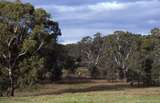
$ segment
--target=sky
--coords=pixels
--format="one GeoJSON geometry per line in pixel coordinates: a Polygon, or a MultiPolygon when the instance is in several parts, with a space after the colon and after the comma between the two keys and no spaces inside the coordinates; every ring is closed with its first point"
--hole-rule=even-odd
{"type": "Polygon", "coordinates": [[[64,44],[73,43],[77,42],[77,41],[81,40],[82,37],[87,36],[93,36],[96,32],[100,32],[105,35],[109,34],[117,30],[121,30],[133,32],[135,33],[148,34],[152,28],[157,27],[159,27],[160,21],[160,0],[22,0],[23,2],[27,2],[31,3],[37,8],[43,8],[49,12],[52,16],[53,20],[58,21],[62,32],[62,36],[60,37],[59,38],[59,42],[64,44]]]}

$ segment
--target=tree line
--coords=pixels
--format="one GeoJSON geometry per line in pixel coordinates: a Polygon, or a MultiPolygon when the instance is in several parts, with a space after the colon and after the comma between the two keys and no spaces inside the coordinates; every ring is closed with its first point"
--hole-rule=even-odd
{"type": "Polygon", "coordinates": [[[70,71],[74,73],[78,67],[87,67],[91,78],[102,78],[108,80],[124,80],[132,83],[137,82],[147,86],[151,85],[155,85],[159,83],[160,75],[159,76],[160,71],[159,67],[160,59],[159,60],[160,52],[160,29],[156,28],[152,30],[149,35],[144,35],[136,34],[124,31],[116,31],[113,33],[103,37],[101,33],[97,33],[92,37],[88,36],[83,38],[77,43],[73,44],[63,45],[58,43],[58,36],[62,35],[57,21],[51,19],[51,15],[43,9],[39,8],[35,8],[30,4],[23,4],[19,1],[14,3],[6,2],[0,2],[0,95],[3,96],[3,95],[14,96],[15,89],[19,88],[23,88],[32,86],[38,83],[49,82],[54,82],[60,80],[62,77],[63,71],[64,69],[70,71]]]}
{"type": "Polygon", "coordinates": [[[104,78],[108,80],[123,80],[129,82],[133,85],[136,82],[145,86],[155,85],[159,85],[160,81],[160,63],[159,58],[160,54],[160,30],[159,28],[155,28],[151,30],[151,32],[147,35],[145,35],[137,34],[125,31],[116,31],[113,33],[103,37],[101,33],[97,33],[92,37],[89,36],[85,37],[79,42],[75,44],[70,44],[66,45],[68,52],[69,50],[69,55],[76,60],[81,60],[78,62],[79,66],[86,67],[89,69],[91,77],[94,78],[104,78]]]}

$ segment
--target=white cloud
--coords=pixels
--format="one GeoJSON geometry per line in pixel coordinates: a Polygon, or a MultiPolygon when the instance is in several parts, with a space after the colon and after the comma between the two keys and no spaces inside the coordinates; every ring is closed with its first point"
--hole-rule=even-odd
{"type": "Polygon", "coordinates": [[[127,8],[127,5],[123,3],[113,2],[100,2],[100,3],[85,5],[86,4],[77,6],[69,5],[58,5],[54,4],[46,5],[39,5],[35,6],[38,8],[42,7],[40,8],[45,8],[47,10],[51,12],[54,12],[58,14],[58,20],[68,20],[75,19],[84,20],[88,20],[98,15],[96,14],[98,13],[107,12],[111,12],[119,10],[122,10],[127,8]]]}
{"type": "Polygon", "coordinates": [[[94,5],[88,5],[88,8],[94,11],[99,11],[112,10],[121,10],[126,8],[128,6],[123,3],[119,3],[114,1],[115,2],[104,2],[98,3],[94,5]]]}
{"type": "Polygon", "coordinates": [[[141,1],[131,2],[123,2],[111,1],[113,2],[109,1],[111,2],[104,1],[106,2],[101,2],[93,4],[91,4],[85,5],[87,4],[79,5],[75,5],[77,6],[71,5],[58,5],[54,4],[40,5],[35,6],[39,8],[40,7],[44,8],[48,10],[55,10],[55,11],[64,13],[65,12],[73,12],[88,11],[108,11],[123,10],[128,8],[129,7],[134,7],[132,6],[136,7],[137,5],[137,7],[141,6],[142,8],[147,7],[150,5],[152,7],[151,5],[158,6],[159,2],[159,0],[139,0],[141,1]]]}
{"type": "Polygon", "coordinates": [[[41,7],[46,9],[50,11],[49,12],[53,13],[53,15],[59,22],[62,26],[64,28],[61,28],[62,30],[64,42],[67,43],[80,40],[82,36],[83,37],[87,35],[92,35],[97,32],[101,32],[106,34],[111,31],[118,30],[128,30],[132,32],[142,33],[147,34],[151,28],[158,27],[160,22],[160,13],[159,15],[160,9],[160,0],[138,0],[136,1],[126,0],[127,2],[119,2],[115,0],[111,2],[104,0],[104,2],[101,2],[93,4],[82,4],[78,6],[79,5],[58,5],[54,4],[46,5],[40,5],[36,7],[41,7]]]}
{"type": "Polygon", "coordinates": [[[160,8],[160,1],[158,0],[142,0],[144,1],[128,2],[115,2],[117,1],[109,2],[101,2],[93,4],[85,5],[85,4],[77,6],[69,5],[58,5],[54,4],[46,5],[39,5],[36,7],[41,7],[46,9],[50,11],[48,12],[52,12],[58,15],[58,20],[89,20],[94,19],[92,20],[99,18],[108,18],[106,19],[113,17],[111,18],[116,18],[119,16],[120,18],[125,16],[129,16],[132,17],[132,16],[136,17],[143,16],[142,14],[150,15],[149,14],[150,12],[151,16],[153,14],[158,11],[154,11],[156,10],[160,10],[157,8],[160,8]],[[120,14],[121,12],[123,15],[119,15],[115,16],[116,14],[120,14]],[[127,13],[125,14],[122,13],[127,13]]]}
{"type": "Polygon", "coordinates": [[[59,43],[65,45],[70,44],[77,43],[78,40],[67,40],[65,41],[60,42],[62,41],[59,42],[59,43]]]}
{"type": "Polygon", "coordinates": [[[72,12],[83,11],[87,11],[85,10],[90,11],[96,11],[111,10],[119,10],[127,8],[125,7],[127,6],[123,3],[119,3],[114,1],[115,2],[102,2],[94,4],[86,5],[75,6],[61,5],[57,5],[53,4],[49,5],[40,5],[36,7],[41,7],[45,8],[49,10],[54,9],[58,10],[60,12],[72,12]]]}

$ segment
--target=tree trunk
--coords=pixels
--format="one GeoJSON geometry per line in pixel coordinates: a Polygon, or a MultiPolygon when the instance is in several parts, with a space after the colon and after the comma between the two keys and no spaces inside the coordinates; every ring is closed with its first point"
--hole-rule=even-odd
{"type": "Polygon", "coordinates": [[[127,78],[127,71],[124,70],[123,73],[123,80],[127,82],[128,81],[127,78]]]}
{"type": "Polygon", "coordinates": [[[9,69],[9,73],[10,85],[9,95],[12,96],[14,96],[14,80],[13,76],[12,69],[9,69]]]}
{"type": "Polygon", "coordinates": [[[128,82],[128,76],[127,78],[128,74],[127,76],[128,70],[128,68],[124,65],[122,68],[123,76],[123,80],[126,82],[128,82]]]}

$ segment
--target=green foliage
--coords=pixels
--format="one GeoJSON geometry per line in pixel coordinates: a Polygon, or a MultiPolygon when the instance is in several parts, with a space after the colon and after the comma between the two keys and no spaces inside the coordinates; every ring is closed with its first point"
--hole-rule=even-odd
{"type": "Polygon", "coordinates": [[[27,85],[31,86],[37,82],[38,82],[40,76],[40,72],[41,74],[43,67],[44,69],[44,61],[45,63],[44,59],[37,56],[33,56],[29,58],[24,59],[22,62],[21,61],[18,67],[21,68],[19,72],[17,73],[19,74],[17,83],[19,87],[23,87],[27,85]]]}
{"type": "Polygon", "coordinates": [[[78,66],[78,64],[76,60],[72,57],[70,57],[68,56],[65,62],[64,67],[66,69],[73,73],[75,72],[75,70],[78,66]]]}
{"type": "Polygon", "coordinates": [[[160,72],[158,68],[159,68],[160,49],[159,34],[159,30],[160,29],[156,28],[151,31],[151,35],[144,36],[137,34],[131,33],[129,32],[117,31],[112,34],[102,37],[98,32],[93,38],[91,37],[85,37],[76,45],[79,46],[79,47],[81,63],[81,66],[87,66],[90,71],[93,77],[100,75],[100,76],[109,80],[120,79],[124,79],[128,81],[129,82],[137,82],[142,83],[145,85],[152,85],[156,83],[159,79],[160,72]],[[96,59],[97,61],[98,60],[97,64],[95,63],[96,59]],[[100,57],[97,60],[97,57],[97,56],[100,57]]]}
{"type": "Polygon", "coordinates": [[[50,16],[44,9],[40,8],[35,10],[36,23],[38,24],[45,23],[42,21],[46,21],[44,20],[50,17],[50,16]]]}
{"type": "Polygon", "coordinates": [[[5,2],[1,2],[0,7],[1,8],[0,11],[0,16],[3,16],[17,21],[23,16],[27,14],[33,14],[34,10],[34,7],[30,4],[24,4],[16,3],[12,4],[14,3],[5,2]]]}
{"type": "MultiPolygon", "coordinates": [[[[60,68],[59,70],[61,73],[61,67],[56,65],[59,65],[58,59],[59,55],[58,52],[52,52],[56,49],[57,41],[58,36],[62,34],[61,33],[57,22],[51,20],[49,15],[45,10],[41,9],[36,9],[30,4],[24,4],[17,2],[13,3],[9,2],[0,2],[0,27],[1,31],[0,36],[0,72],[4,76],[0,75],[0,76],[6,79],[10,82],[10,95],[14,96],[14,89],[17,87],[32,85],[37,82],[41,80],[43,76],[50,68],[56,67],[60,68]],[[47,51],[46,50],[51,53],[56,53],[54,56],[46,53],[43,53],[47,51]],[[49,56],[54,59],[50,60],[48,58],[49,56]],[[52,64],[46,68],[48,63],[52,64]],[[54,58],[55,55],[58,57],[54,58]]],[[[60,76],[59,72],[51,72],[57,74],[54,76],[60,76]]]]}
{"type": "Polygon", "coordinates": [[[93,36],[95,37],[89,37],[89,36],[82,38],[82,40],[78,43],[80,54],[81,65],[88,67],[90,71],[91,77],[92,75],[94,79],[95,77],[94,78],[95,74],[98,78],[99,74],[99,65],[101,61],[100,61],[104,54],[104,39],[101,34],[102,33],[97,33],[93,36]]]}
{"type": "Polygon", "coordinates": [[[28,52],[33,53],[34,49],[35,50],[37,43],[35,40],[25,39],[27,40],[24,40],[22,47],[23,50],[26,51],[30,51],[28,52]]]}

